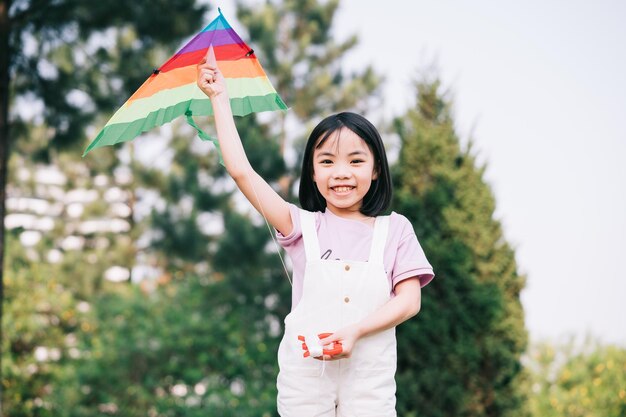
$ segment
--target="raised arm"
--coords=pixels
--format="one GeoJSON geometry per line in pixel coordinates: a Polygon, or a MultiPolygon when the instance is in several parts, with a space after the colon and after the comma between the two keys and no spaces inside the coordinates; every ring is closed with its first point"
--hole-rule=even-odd
{"type": "Polygon", "coordinates": [[[214,113],[218,139],[226,169],[229,174],[235,181],[238,187],[259,213],[265,216],[270,224],[284,235],[291,233],[293,226],[288,203],[260,176],[254,171],[249,162],[234,122],[227,90],[225,80],[217,65],[213,49],[210,47],[205,58],[197,67],[197,83],[201,90],[210,98],[214,113]]]}

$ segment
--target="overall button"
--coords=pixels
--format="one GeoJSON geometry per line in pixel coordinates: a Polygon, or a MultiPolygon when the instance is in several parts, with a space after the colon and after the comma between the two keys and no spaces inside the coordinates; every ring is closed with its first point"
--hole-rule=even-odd
{"type": "Polygon", "coordinates": [[[346,296],[344,299],[345,304],[346,303],[349,303],[350,302],[350,298],[346,296]]]}
{"type": "Polygon", "coordinates": [[[345,265],[344,269],[346,270],[344,271],[349,271],[350,269],[350,265],[345,265]]]}

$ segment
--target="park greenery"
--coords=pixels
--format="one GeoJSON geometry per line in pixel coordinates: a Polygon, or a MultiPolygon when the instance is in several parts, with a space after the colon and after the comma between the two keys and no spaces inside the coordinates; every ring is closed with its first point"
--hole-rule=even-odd
{"type": "MultiPolygon", "coordinates": [[[[3,263],[0,282],[2,314],[0,391],[2,416],[276,416],[276,353],[291,300],[288,273],[261,217],[244,204],[209,144],[198,141],[193,130],[179,121],[122,146],[98,149],[83,160],[82,151],[110,116],[159,64],[218,13],[209,3],[191,0],[151,1],[0,0],[0,157],[2,179],[3,263]]],[[[333,22],[340,0],[285,0],[260,3],[239,1],[229,20],[239,22],[277,90],[290,108],[288,113],[253,115],[237,119],[237,125],[253,167],[290,201],[294,201],[301,145],[312,125],[328,114],[342,109],[362,112],[378,125],[396,158],[391,162],[395,189],[393,208],[409,218],[438,277],[424,289],[421,313],[398,328],[398,416],[616,417],[626,415],[626,349],[589,341],[585,344],[528,341],[520,295],[526,280],[518,271],[514,252],[494,214],[496,202],[469,138],[461,138],[455,127],[452,98],[433,71],[415,71],[414,105],[388,122],[369,110],[379,105],[384,79],[371,66],[354,73],[341,68],[359,42],[356,36],[343,40],[333,37],[333,22]]],[[[204,129],[211,130],[211,120],[196,120],[204,129]]]]}

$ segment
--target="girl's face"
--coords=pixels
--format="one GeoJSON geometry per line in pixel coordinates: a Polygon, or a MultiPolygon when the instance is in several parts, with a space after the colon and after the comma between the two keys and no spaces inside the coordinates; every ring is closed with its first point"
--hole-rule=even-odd
{"type": "Polygon", "coordinates": [[[376,165],[373,154],[367,144],[356,134],[349,129],[343,128],[331,134],[321,147],[315,149],[313,155],[313,180],[316,184],[319,191],[326,201],[328,209],[334,213],[343,217],[362,218],[363,216],[359,211],[365,196],[370,188],[372,180],[377,179],[376,165]]]}

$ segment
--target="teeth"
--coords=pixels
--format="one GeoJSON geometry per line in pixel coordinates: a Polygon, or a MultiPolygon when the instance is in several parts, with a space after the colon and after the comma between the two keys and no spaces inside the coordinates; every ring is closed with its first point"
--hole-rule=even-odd
{"type": "Polygon", "coordinates": [[[341,187],[334,187],[334,190],[337,192],[345,192],[349,191],[354,187],[343,186],[341,187]]]}

